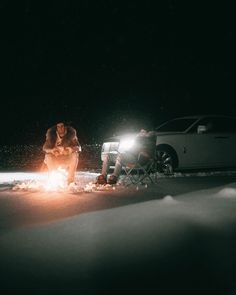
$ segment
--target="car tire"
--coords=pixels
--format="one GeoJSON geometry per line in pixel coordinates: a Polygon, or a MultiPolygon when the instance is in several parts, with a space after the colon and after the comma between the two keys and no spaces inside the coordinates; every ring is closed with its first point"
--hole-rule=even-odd
{"type": "Polygon", "coordinates": [[[170,147],[166,146],[167,147],[157,147],[156,151],[156,155],[157,161],[158,172],[162,173],[165,175],[172,175],[174,171],[174,170],[177,166],[178,161],[177,158],[176,152],[172,149],[170,147]]]}

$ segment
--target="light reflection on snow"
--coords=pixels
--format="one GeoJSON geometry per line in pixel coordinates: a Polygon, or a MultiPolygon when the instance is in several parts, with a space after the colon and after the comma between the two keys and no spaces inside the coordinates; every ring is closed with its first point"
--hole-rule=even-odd
{"type": "Polygon", "coordinates": [[[17,181],[32,180],[40,180],[45,179],[48,175],[48,173],[41,173],[17,172],[6,172],[4,173],[0,173],[0,184],[7,183],[9,183],[17,181]]]}
{"type": "Polygon", "coordinates": [[[83,192],[87,192],[115,190],[116,188],[110,185],[96,185],[95,180],[99,173],[83,172],[76,172],[76,182],[69,185],[67,185],[67,172],[63,169],[59,168],[58,170],[53,171],[50,173],[18,173],[20,172],[12,173],[0,173],[0,185],[7,187],[15,191],[30,191],[61,192],[70,192],[74,193],[83,192]]]}
{"type": "MultiPolygon", "coordinates": [[[[108,185],[104,186],[105,185],[98,186],[94,184],[96,177],[100,174],[95,172],[83,171],[77,171],[76,176],[76,182],[68,186],[66,183],[66,178],[65,173],[61,170],[57,176],[58,171],[53,177],[48,175],[48,172],[2,172],[0,174],[0,190],[12,189],[16,191],[59,191],[82,192],[89,192],[98,191],[115,190],[117,187],[108,185]],[[54,182],[53,179],[55,177],[60,178],[59,185],[54,182]]],[[[236,171],[213,171],[211,172],[176,172],[172,175],[168,176],[162,175],[164,174],[157,173],[157,178],[163,178],[168,177],[168,178],[191,177],[223,176],[236,175],[236,171]]],[[[230,191],[230,195],[235,195],[235,191],[230,191]]],[[[122,175],[121,177],[120,184],[122,183],[122,175]]],[[[136,188],[139,190],[139,187],[136,188]]]]}
{"type": "Polygon", "coordinates": [[[15,191],[56,191],[79,192],[84,191],[84,188],[91,182],[91,187],[98,174],[89,172],[76,172],[76,182],[69,185],[67,185],[67,177],[66,172],[61,169],[58,171],[54,171],[50,176],[48,172],[39,173],[19,172],[14,172],[12,173],[8,172],[4,173],[0,173],[0,185],[1,189],[11,189],[15,191]]]}
{"type": "Polygon", "coordinates": [[[44,191],[48,192],[53,191],[67,191],[72,189],[72,187],[74,191],[75,189],[79,191],[81,190],[78,185],[74,183],[69,185],[67,185],[67,180],[68,172],[60,167],[58,169],[47,173],[45,178],[43,179],[32,179],[24,181],[20,183],[17,183],[12,189],[15,191],[23,191],[27,190],[32,191],[44,191]]]}
{"type": "Polygon", "coordinates": [[[45,190],[48,191],[62,190],[66,189],[67,185],[67,179],[68,173],[66,170],[59,167],[57,170],[52,171],[48,174],[48,178],[45,184],[45,190]]]}

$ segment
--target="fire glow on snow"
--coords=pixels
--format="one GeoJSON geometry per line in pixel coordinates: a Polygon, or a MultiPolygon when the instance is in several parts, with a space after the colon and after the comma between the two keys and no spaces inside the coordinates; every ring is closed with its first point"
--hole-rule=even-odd
{"type": "MultiPolygon", "coordinates": [[[[76,186],[74,183],[69,185],[67,185],[67,177],[68,173],[66,170],[59,167],[58,169],[45,174],[45,178],[39,179],[28,180],[17,184],[13,187],[13,190],[17,191],[18,190],[34,190],[53,191],[65,191],[69,189],[70,190],[71,188],[76,186]]],[[[76,189],[78,189],[77,186],[76,189]]]]}
{"type": "MultiPolygon", "coordinates": [[[[76,182],[68,186],[66,182],[66,171],[62,169],[53,172],[50,176],[48,172],[35,173],[35,172],[28,173],[26,172],[6,172],[0,173],[0,190],[7,190],[12,189],[15,191],[51,191],[74,192],[88,192],[101,191],[114,190],[117,188],[109,185],[102,185],[98,186],[94,184],[96,178],[99,174],[94,172],[78,171],[76,173],[76,182]]],[[[236,171],[219,172],[218,171],[214,172],[190,173],[185,173],[175,172],[173,175],[167,176],[157,173],[157,178],[168,177],[193,177],[191,176],[199,177],[216,175],[236,175],[236,171]]],[[[235,191],[230,191],[230,195],[235,195],[235,191]]],[[[139,190],[138,185],[135,190],[139,190]]],[[[120,183],[122,185],[122,178],[120,183]]]]}
{"type": "Polygon", "coordinates": [[[77,177],[77,181],[68,185],[67,180],[68,173],[66,170],[59,167],[57,170],[52,171],[49,173],[41,173],[31,174],[25,175],[27,173],[17,174],[17,178],[14,173],[8,173],[8,182],[11,181],[14,185],[12,190],[17,191],[35,191],[58,192],[88,192],[110,190],[114,190],[115,188],[109,185],[103,186],[104,185],[97,186],[94,182],[97,174],[93,175],[90,174],[90,178],[86,177],[86,174],[81,173],[80,177],[77,177]],[[91,181],[91,177],[93,177],[93,181],[91,181]]]}

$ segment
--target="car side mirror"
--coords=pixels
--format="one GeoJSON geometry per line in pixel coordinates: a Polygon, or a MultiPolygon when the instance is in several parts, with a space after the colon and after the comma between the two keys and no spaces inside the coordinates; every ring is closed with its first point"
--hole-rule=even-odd
{"type": "Polygon", "coordinates": [[[199,125],[197,129],[197,133],[200,134],[205,133],[207,131],[207,127],[204,125],[199,125]]]}

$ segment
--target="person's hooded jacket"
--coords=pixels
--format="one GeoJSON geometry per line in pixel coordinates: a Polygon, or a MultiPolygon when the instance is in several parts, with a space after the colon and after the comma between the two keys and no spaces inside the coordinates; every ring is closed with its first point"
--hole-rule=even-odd
{"type": "MultiPolygon", "coordinates": [[[[65,148],[67,147],[71,147],[74,151],[81,152],[81,147],[77,137],[76,131],[73,127],[69,126],[66,126],[66,133],[63,137],[61,142],[61,146],[65,148]]],[[[48,151],[46,150],[52,149],[54,148],[57,140],[57,131],[56,125],[47,130],[46,136],[46,140],[43,146],[43,151],[46,152],[48,151]]]]}

